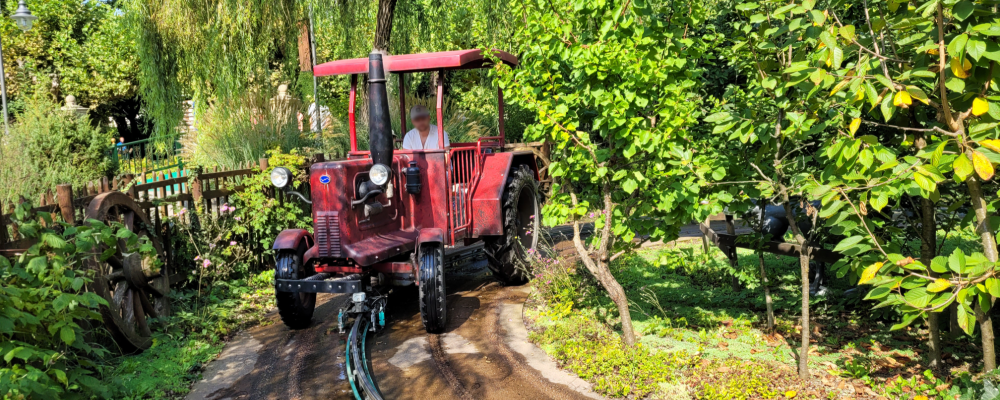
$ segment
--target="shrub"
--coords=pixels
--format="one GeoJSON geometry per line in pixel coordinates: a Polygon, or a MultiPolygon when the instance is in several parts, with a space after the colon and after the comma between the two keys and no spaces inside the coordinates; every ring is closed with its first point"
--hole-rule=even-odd
{"type": "Polygon", "coordinates": [[[0,202],[15,202],[19,196],[36,200],[40,194],[58,184],[90,181],[109,174],[111,165],[106,153],[114,141],[110,132],[104,128],[91,126],[88,119],[59,109],[59,105],[48,98],[48,93],[39,91],[25,98],[25,108],[11,128],[9,136],[0,136],[0,188],[0,202]]]}
{"type": "Polygon", "coordinates": [[[37,217],[46,221],[44,226],[35,219],[29,219],[28,206],[22,205],[16,212],[21,235],[39,241],[23,254],[10,259],[0,256],[0,395],[3,399],[54,398],[68,399],[87,398],[97,395],[107,397],[107,392],[103,384],[93,376],[95,359],[108,353],[104,349],[90,344],[84,339],[87,334],[84,321],[100,321],[99,305],[106,304],[104,299],[84,288],[93,280],[92,272],[84,268],[99,258],[103,261],[102,249],[116,246],[120,238],[130,245],[130,249],[146,255],[155,254],[151,244],[118,224],[109,226],[92,219],[80,227],[54,223],[48,214],[42,213],[37,217]]]}
{"type": "Polygon", "coordinates": [[[266,254],[272,254],[270,248],[278,234],[285,229],[298,228],[311,230],[312,224],[310,208],[299,201],[291,198],[281,203],[273,196],[274,188],[270,181],[270,173],[277,167],[284,167],[296,174],[290,183],[291,190],[298,190],[307,182],[306,159],[294,150],[287,154],[275,149],[269,153],[269,168],[241,182],[243,190],[231,196],[231,200],[237,209],[234,215],[240,222],[233,227],[234,234],[244,235],[252,233],[257,237],[266,254]]]}

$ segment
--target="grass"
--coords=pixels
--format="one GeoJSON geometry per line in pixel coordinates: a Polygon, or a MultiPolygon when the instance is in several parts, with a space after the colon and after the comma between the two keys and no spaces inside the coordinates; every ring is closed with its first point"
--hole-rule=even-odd
{"type": "Polygon", "coordinates": [[[201,378],[202,367],[220,354],[228,338],[242,329],[265,322],[264,316],[273,306],[273,269],[245,278],[218,283],[199,297],[196,289],[176,290],[172,292],[173,315],[162,321],[154,335],[153,347],[139,354],[120,356],[106,361],[101,367],[104,381],[109,384],[114,399],[179,399],[189,392],[192,383],[201,378]]]}
{"type": "MultiPolygon", "coordinates": [[[[920,395],[930,398],[956,398],[982,392],[977,339],[964,335],[944,340],[948,373],[932,375],[926,366],[925,327],[915,325],[900,331],[888,331],[899,318],[892,310],[871,310],[872,304],[862,301],[864,290],[850,291],[856,278],[827,276],[828,295],[810,299],[813,332],[810,350],[810,368],[816,380],[799,381],[795,369],[799,344],[800,277],[797,259],[765,254],[765,266],[770,280],[776,318],[775,330],[765,328],[765,309],[757,256],[751,250],[739,250],[740,262],[735,271],[721,252],[715,249],[705,256],[698,243],[644,249],[615,261],[613,272],[630,298],[632,318],[642,346],[636,350],[622,350],[616,308],[590,275],[567,259],[543,259],[536,265],[535,294],[525,316],[533,330],[531,338],[566,368],[595,384],[595,390],[610,397],[728,399],[785,398],[873,398],[912,399],[920,395]],[[652,368],[634,361],[637,352],[671,361],[652,368]],[[730,284],[732,274],[740,278],[739,288],[730,284]],[[659,389],[674,391],[668,397],[659,389]]],[[[945,247],[968,246],[975,238],[964,234],[949,238],[945,247]]]]}

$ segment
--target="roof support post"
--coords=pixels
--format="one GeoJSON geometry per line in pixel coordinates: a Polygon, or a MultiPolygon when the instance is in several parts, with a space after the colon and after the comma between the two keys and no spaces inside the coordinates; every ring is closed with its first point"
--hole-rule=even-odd
{"type": "Polygon", "coordinates": [[[399,77],[398,81],[399,88],[398,90],[399,94],[400,126],[399,139],[404,139],[405,135],[407,132],[407,114],[405,98],[405,74],[401,73],[397,75],[399,77]]]}
{"type": "Polygon", "coordinates": [[[444,76],[445,70],[443,69],[438,70],[437,85],[436,108],[437,113],[438,133],[437,131],[438,141],[438,149],[445,149],[444,135],[443,106],[443,95],[444,97],[443,88],[444,76]]]}
{"type": "Polygon", "coordinates": [[[357,152],[357,142],[355,118],[356,99],[357,89],[357,74],[351,74],[351,87],[349,97],[349,110],[348,108],[349,121],[350,148],[351,152],[357,152]]]}

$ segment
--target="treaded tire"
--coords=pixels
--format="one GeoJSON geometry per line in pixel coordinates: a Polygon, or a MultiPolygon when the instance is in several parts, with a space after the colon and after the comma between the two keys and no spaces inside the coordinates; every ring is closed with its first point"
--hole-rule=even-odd
{"type": "MultiPolygon", "coordinates": [[[[276,291],[276,301],[279,314],[285,325],[292,329],[301,329],[309,326],[315,309],[316,301],[316,293],[305,293],[283,292],[276,291]]],[[[305,250],[301,245],[298,250],[292,251],[286,250],[279,252],[276,258],[276,279],[290,279],[294,280],[303,279],[309,275],[302,263],[305,250]]]]}
{"type": "Polygon", "coordinates": [[[526,283],[528,279],[529,253],[537,250],[540,222],[539,185],[531,169],[527,165],[522,165],[508,177],[507,186],[502,199],[503,236],[486,237],[484,246],[488,261],[489,268],[495,277],[506,285],[516,285],[526,283]]]}
{"type": "Polygon", "coordinates": [[[425,330],[429,333],[440,333],[445,329],[447,321],[446,291],[443,267],[443,246],[437,243],[432,244],[423,244],[420,250],[419,281],[419,297],[420,311],[425,330]]]}

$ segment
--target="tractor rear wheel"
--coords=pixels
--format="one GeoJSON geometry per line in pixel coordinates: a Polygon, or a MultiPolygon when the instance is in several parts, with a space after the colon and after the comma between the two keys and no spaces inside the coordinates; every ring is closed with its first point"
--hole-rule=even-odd
{"type": "Polygon", "coordinates": [[[447,322],[446,293],[443,265],[443,246],[437,242],[432,244],[422,244],[420,251],[419,278],[419,297],[420,311],[425,330],[429,333],[439,333],[444,330],[447,322]]]}
{"type": "Polygon", "coordinates": [[[540,223],[539,185],[531,169],[527,165],[522,165],[508,177],[507,187],[502,200],[503,235],[485,239],[485,248],[490,270],[497,279],[508,285],[524,284],[528,279],[528,269],[531,254],[537,251],[540,223]]]}
{"type": "MultiPolygon", "coordinates": [[[[276,301],[279,314],[285,325],[292,329],[301,329],[309,326],[315,309],[316,299],[316,293],[286,292],[276,291],[276,301]]],[[[275,279],[281,279],[299,280],[308,277],[308,272],[302,261],[305,251],[304,245],[295,250],[284,250],[278,253],[276,260],[276,268],[275,279]]]]}

